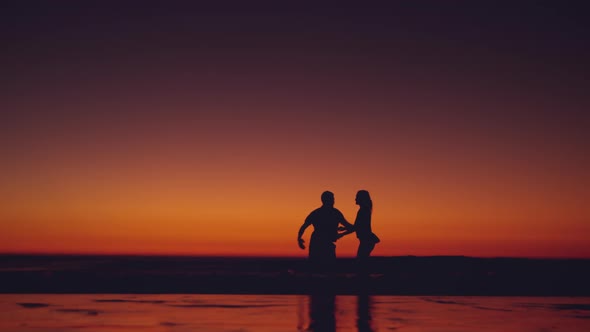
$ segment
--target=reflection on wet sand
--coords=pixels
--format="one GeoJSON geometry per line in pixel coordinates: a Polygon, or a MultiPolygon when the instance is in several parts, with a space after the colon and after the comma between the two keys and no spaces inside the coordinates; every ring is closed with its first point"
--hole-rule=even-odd
{"type": "Polygon", "coordinates": [[[214,332],[241,331],[273,332],[282,331],[307,331],[370,332],[400,330],[416,331],[493,332],[529,332],[550,331],[585,332],[590,331],[590,298],[577,297],[461,297],[420,296],[337,295],[324,292],[311,295],[256,295],[154,294],[150,295],[100,294],[59,295],[55,294],[0,294],[0,331],[31,332],[98,330],[106,332],[126,332],[142,330],[157,332],[169,332],[173,330],[214,332]]]}
{"type": "Polygon", "coordinates": [[[309,322],[308,331],[313,331],[318,332],[322,331],[331,332],[336,331],[336,298],[334,294],[328,294],[314,294],[309,296],[309,322]]]}
{"type": "Polygon", "coordinates": [[[373,306],[372,308],[373,301],[372,297],[366,294],[362,294],[357,296],[357,322],[356,327],[357,325],[358,332],[373,332],[372,312],[373,306]]]}
{"type": "MultiPolygon", "coordinates": [[[[346,303],[340,303],[343,308],[338,308],[335,295],[328,293],[317,293],[309,296],[309,317],[308,324],[305,329],[307,331],[325,331],[329,332],[337,330],[337,314],[340,309],[346,310],[346,303]]],[[[359,332],[374,332],[375,328],[372,320],[373,298],[367,294],[356,295],[356,327],[359,332]]],[[[300,331],[305,324],[298,324],[298,328],[300,331]]]]}

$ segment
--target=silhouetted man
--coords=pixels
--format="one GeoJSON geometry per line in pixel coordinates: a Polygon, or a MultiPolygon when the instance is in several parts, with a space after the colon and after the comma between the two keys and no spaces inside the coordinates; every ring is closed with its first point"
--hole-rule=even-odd
{"type": "Polygon", "coordinates": [[[309,214],[300,228],[298,234],[298,244],[301,249],[305,249],[304,241],[302,237],[307,227],[313,224],[314,230],[311,236],[309,248],[309,259],[312,265],[316,269],[329,269],[333,264],[336,258],[335,243],[338,237],[338,232],[339,224],[341,224],[347,229],[352,229],[353,225],[346,221],[343,215],[338,209],[334,208],[334,194],[329,191],[324,191],[321,196],[322,206],[316,209],[309,214]]]}

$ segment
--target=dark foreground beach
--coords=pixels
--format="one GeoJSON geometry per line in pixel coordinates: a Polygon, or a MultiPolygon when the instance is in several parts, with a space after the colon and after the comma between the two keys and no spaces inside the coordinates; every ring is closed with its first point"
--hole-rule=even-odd
{"type": "Polygon", "coordinates": [[[370,277],[357,277],[353,259],[339,259],[333,275],[312,273],[308,270],[307,261],[301,258],[229,258],[205,257],[103,256],[77,256],[1,255],[0,260],[0,293],[96,293],[153,294],[157,293],[194,294],[308,294],[319,292],[338,294],[413,295],[483,295],[506,296],[590,296],[590,260],[446,257],[373,257],[370,277]]]}

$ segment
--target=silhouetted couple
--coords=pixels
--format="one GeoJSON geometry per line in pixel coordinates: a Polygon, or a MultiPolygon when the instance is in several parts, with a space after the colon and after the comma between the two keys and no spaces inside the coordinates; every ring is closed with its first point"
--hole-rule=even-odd
{"type": "Polygon", "coordinates": [[[305,249],[304,241],[302,237],[308,226],[313,225],[314,230],[311,236],[309,247],[309,259],[315,270],[329,270],[333,267],[336,257],[336,247],[335,242],[342,237],[355,231],[360,243],[357,252],[357,258],[360,268],[365,269],[367,264],[368,259],[376,243],[380,242],[379,238],[372,232],[371,224],[372,206],[372,201],[367,190],[359,190],[356,195],[356,203],[359,207],[354,225],[349,223],[338,209],[334,208],[335,199],[333,193],[329,191],[323,192],[321,196],[322,206],[316,209],[309,214],[300,228],[298,234],[298,244],[301,249],[305,249]]]}

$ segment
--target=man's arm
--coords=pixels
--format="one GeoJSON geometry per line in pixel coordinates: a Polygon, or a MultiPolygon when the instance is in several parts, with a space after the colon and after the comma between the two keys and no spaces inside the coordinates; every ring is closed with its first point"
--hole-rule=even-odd
{"type": "Polygon", "coordinates": [[[350,223],[346,220],[342,214],[341,213],[341,218],[339,222],[339,223],[343,225],[343,227],[339,227],[338,230],[344,232],[339,232],[337,238],[338,239],[355,231],[354,225],[350,223]]]}
{"type": "Polygon", "coordinates": [[[306,219],[306,220],[301,226],[298,232],[298,238],[297,236],[298,245],[301,249],[305,249],[305,242],[302,238],[302,237],[304,233],[307,228],[311,223],[306,219]]]}

